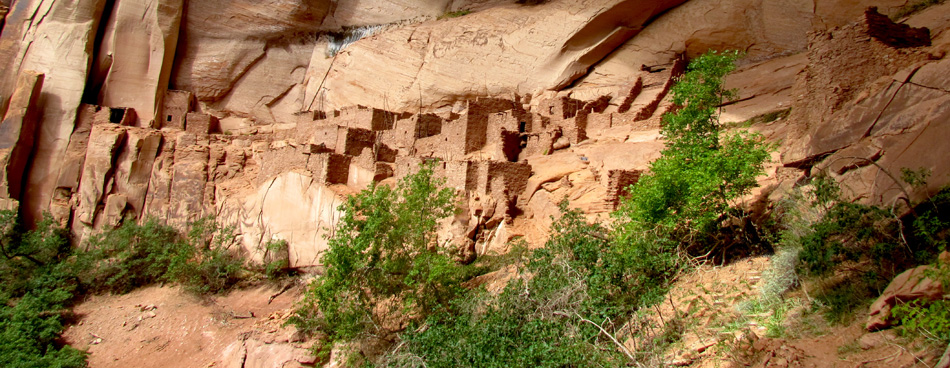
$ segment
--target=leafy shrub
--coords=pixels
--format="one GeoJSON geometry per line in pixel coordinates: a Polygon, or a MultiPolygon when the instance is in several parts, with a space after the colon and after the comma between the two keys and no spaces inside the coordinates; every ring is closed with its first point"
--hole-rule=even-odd
{"type": "Polygon", "coordinates": [[[913,302],[896,305],[891,312],[893,317],[900,321],[903,327],[913,331],[917,331],[930,337],[941,341],[945,343],[950,341],[950,300],[940,300],[925,304],[918,300],[913,302]]]}
{"type": "Polygon", "coordinates": [[[289,274],[289,260],[287,256],[289,245],[286,240],[275,240],[271,239],[264,245],[265,251],[264,274],[267,279],[276,280],[281,278],[289,274]]]}
{"type": "Polygon", "coordinates": [[[119,293],[126,293],[138,287],[149,285],[156,282],[172,281],[168,274],[170,269],[181,269],[188,253],[187,244],[181,240],[177,231],[152,219],[140,224],[130,221],[116,229],[99,234],[91,238],[88,244],[88,249],[99,261],[91,284],[100,285],[103,290],[119,293]]]}
{"type": "Polygon", "coordinates": [[[439,20],[444,19],[451,18],[455,18],[467,15],[472,13],[472,11],[470,10],[458,10],[456,11],[448,12],[438,17],[439,20]]]}
{"type": "Polygon", "coordinates": [[[81,292],[109,291],[121,293],[156,282],[181,282],[191,290],[204,293],[222,291],[234,285],[241,271],[241,261],[228,252],[224,246],[234,238],[228,229],[219,228],[210,218],[193,223],[188,238],[180,236],[177,230],[150,220],[138,225],[130,221],[118,228],[93,237],[87,246],[89,251],[77,251],[71,247],[68,230],[56,225],[48,214],[32,231],[25,231],[19,226],[15,212],[0,210],[0,367],[86,367],[85,353],[62,344],[60,337],[65,322],[63,317],[81,292]]]}
{"type": "Polygon", "coordinates": [[[449,302],[459,293],[462,276],[461,266],[454,261],[449,251],[436,243],[437,221],[452,214],[455,209],[453,190],[440,187],[442,182],[433,178],[432,164],[422,165],[419,171],[401,180],[395,189],[375,185],[349,198],[340,208],[343,214],[334,233],[329,240],[329,250],[321,257],[327,272],[312,283],[291,322],[306,331],[321,330],[328,334],[330,343],[363,335],[383,332],[384,320],[405,317],[422,318],[451,306],[449,302]]]}
{"type": "Polygon", "coordinates": [[[389,366],[403,366],[454,367],[458,366],[515,367],[620,366],[629,360],[603,331],[617,331],[632,307],[640,302],[635,298],[649,293],[637,289],[662,289],[667,283],[640,284],[624,270],[626,254],[618,253],[606,236],[607,231],[599,225],[586,223],[578,210],[566,211],[566,202],[561,204],[562,216],[552,227],[552,236],[544,248],[535,250],[520,273],[522,277],[511,281],[499,295],[494,296],[477,289],[455,302],[455,308],[431,316],[422,328],[404,335],[405,346],[385,363],[389,366]]]}
{"type": "Polygon", "coordinates": [[[49,216],[45,216],[33,231],[23,231],[20,227],[15,213],[11,211],[0,211],[0,285],[0,366],[9,367],[85,367],[85,353],[62,344],[58,338],[64,327],[63,312],[70,306],[76,295],[78,287],[77,276],[80,270],[76,263],[69,260],[72,253],[66,230],[56,226],[49,216]]]}
{"type": "Polygon", "coordinates": [[[125,293],[139,287],[161,282],[180,282],[189,290],[199,293],[215,293],[224,291],[239,282],[243,261],[227,250],[234,238],[229,229],[220,228],[210,216],[191,224],[188,236],[183,238],[177,230],[167,225],[162,225],[152,218],[139,224],[129,220],[118,228],[100,234],[91,238],[87,246],[91,255],[96,261],[90,284],[99,285],[102,290],[118,293],[125,293]]]}

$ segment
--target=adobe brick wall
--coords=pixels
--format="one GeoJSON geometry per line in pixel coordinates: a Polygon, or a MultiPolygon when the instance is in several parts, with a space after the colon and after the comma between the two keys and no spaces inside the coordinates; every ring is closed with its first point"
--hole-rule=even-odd
{"type": "Polygon", "coordinates": [[[519,158],[550,154],[553,150],[554,142],[562,136],[560,128],[556,127],[557,128],[538,133],[532,133],[527,135],[527,140],[526,145],[519,156],[519,158]]]}
{"type": "Polygon", "coordinates": [[[273,150],[268,150],[260,153],[261,164],[260,165],[260,174],[257,182],[262,183],[275,177],[282,173],[296,169],[303,169],[307,168],[310,155],[304,153],[304,151],[292,146],[287,146],[273,150]]]}
{"type": "Polygon", "coordinates": [[[385,144],[378,144],[376,147],[376,160],[381,162],[394,163],[398,155],[398,151],[392,148],[385,144]]]}
{"type": "Polygon", "coordinates": [[[538,106],[538,113],[543,116],[549,117],[553,120],[573,118],[585,103],[582,101],[567,97],[555,97],[541,100],[538,106]]]}
{"type": "Polygon", "coordinates": [[[186,117],[186,123],[185,127],[187,132],[199,135],[199,136],[204,135],[205,136],[213,132],[218,130],[218,122],[217,118],[210,114],[194,112],[189,112],[186,117]]]}
{"type": "Polygon", "coordinates": [[[608,178],[607,193],[605,198],[605,202],[611,210],[615,210],[618,207],[621,197],[626,195],[625,189],[629,186],[636,183],[639,179],[642,173],[642,170],[610,170],[608,173],[608,178]]]}
{"type": "Polygon", "coordinates": [[[421,159],[416,157],[406,156],[398,156],[394,164],[394,175],[396,179],[400,179],[404,177],[413,173],[417,172],[419,165],[424,161],[421,159]]]}
{"type": "Polygon", "coordinates": [[[518,163],[499,161],[482,161],[477,163],[477,178],[475,190],[478,194],[490,195],[504,189],[507,193],[507,199],[512,199],[522,193],[525,189],[527,185],[527,181],[531,173],[531,166],[525,163],[518,163]]]}
{"type": "Polygon", "coordinates": [[[345,127],[362,129],[375,131],[392,129],[397,117],[395,113],[379,109],[360,106],[354,106],[352,107],[346,107],[340,110],[335,111],[326,118],[327,122],[331,124],[345,127]]]}
{"type": "Polygon", "coordinates": [[[376,183],[386,179],[394,176],[394,164],[381,162],[376,162],[375,174],[373,179],[376,183]]]}
{"type": "Polygon", "coordinates": [[[179,130],[185,130],[186,120],[186,114],[194,111],[195,101],[194,95],[190,91],[171,90],[167,90],[164,95],[162,111],[159,115],[160,121],[156,123],[156,128],[169,128],[179,130]]]}
{"type": "Polygon", "coordinates": [[[298,124],[296,132],[296,138],[316,145],[321,145],[330,150],[336,150],[340,131],[339,127],[312,123],[310,124],[298,124]]]}
{"type": "Polygon", "coordinates": [[[468,114],[459,119],[461,130],[460,134],[464,143],[462,155],[477,151],[483,148],[487,142],[488,126],[488,122],[487,115],[482,115],[468,114]]]}
{"type": "Polygon", "coordinates": [[[585,140],[588,138],[587,133],[587,112],[583,111],[579,111],[576,115],[570,118],[561,120],[556,123],[561,128],[561,132],[563,136],[567,137],[572,144],[576,144],[585,140]]]}
{"type": "Polygon", "coordinates": [[[403,148],[408,148],[413,146],[415,140],[441,134],[443,121],[439,116],[432,114],[413,114],[404,119],[397,120],[394,125],[392,130],[385,131],[386,143],[394,147],[403,148]]]}
{"type": "MultiPolygon", "coordinates": [[[[495,98],[481,98],[474,101],[469,101],[467,108],[463,113],[460,121],[464,121],[464,125],[465,149],[464,154],[470,153],[479,150],[484,147],[488,139],[490,116],[495,113],[506,112],[511,115],[510,111],[514,110],[516,106],[515,102],[510,100],[495,98]]],[[[512,127],[514,131],[518,127],[512,127]]]]}
{"type": "Polygon", "coordinates": [[[446,186],[457,189],[470,191],[474,189],[475,183],[474,172],[475,166],[473,162],[469,161],[450,161],[445,163],[444,175],[446,179],[446,186]]]}
{"type": "Polygon", "coordinates": [[[375,136],[374,132],[366,129],[340,127],[338,133],[336,146],[335,148],[337,153],[357,156],[361,154],[364,148],[372,148],[375,142],[375,136]]]}
{"type": "Polygon", "coordinates": [[[517,162],[522,151],[521,144],[521,134],[516,131],[502,130],[499,135],[498,142],[498,146],[502,157],[511,162],[517,162]]]}
{"type": "Polygon", "coordinates": [[[621,113],[625,113],[629,111],[634,101],[639,95],[643,89],[643,81],[642,77],[638,76],[635,82],[630,85],[623,87],[621,91],[623,92],[624,98],[620,103],[617,112],[621,113]]]}
{"type": "Polygon", "coordinates": [[[94,124],[110,123],[125,126],[134,126],[137,119],[134,109],[130,108],[124,108],[120,107],[116,108],[110,107],[103,107],[95,116],[94,124]]]}
{"type": "Polygon", "coordinates": [[[601,113],[593,112],[587,115],[587,133],[592,136],[598,135],[605,130],[611,128],[613,125],[613,114],[609,113],[601,113]]]}
{"type": "Polygon", "coordinates": [[[372,147],[364,147],[361,153],[357,156],[353,158],[352,163],[359,167],[369,171],[375,171],[376,167],[376,161],[374,153],[372,147]]]}
{"type": "Polygon", "coordinates": [[[348,179],[351,157],[333,153],[319,153],[309,155],[307,168],[313,175],[316,181],[325,184],[346,184],[348,179]]]}

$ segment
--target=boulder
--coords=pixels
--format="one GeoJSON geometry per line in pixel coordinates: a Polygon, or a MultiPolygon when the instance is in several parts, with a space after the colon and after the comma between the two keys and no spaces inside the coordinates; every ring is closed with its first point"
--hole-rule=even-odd
{"type": "MultiPolygon", "coordinates": [[[[892,323],[890,312],[897,303],[904,303],[920,299],[931,301],[944,298],[944,290],[940,282],[928,277],[928,273],[934,270],[932,266],[920,266],[906,271],[895,277],[875,302],[869,307],[869,316],[865,327],[869,331],[874,331],[890,327],[892,323]]],[[[945,258],[945,254],[940,257],[945,258]]]]}

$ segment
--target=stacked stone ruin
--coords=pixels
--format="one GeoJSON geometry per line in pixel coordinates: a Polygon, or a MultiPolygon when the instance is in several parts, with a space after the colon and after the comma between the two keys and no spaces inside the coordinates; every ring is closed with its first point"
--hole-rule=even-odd
{"type": "MultiPolygon", "coordinates": [[[[657,111],[671,108],[661,104],[681,63],[647,72],[616,95],[585,101],[563,96],[540,98],[532,104],[525,98],[478,98],[456,104],[450,113],[398,113],[360,105],[333,111],[311,111],[299,113],[297,122],[255,127],[252,131],[222,133],[217,117],[200,111],[192,92],[171,90],[164,92],[161,108],[154,118],[138,116],[133,108],[82,104],[62,156],[49,172],[55,179],[55,190],[48,194],[49,202],[31,206],[47,208],[53,219],[72,229],[79,239],[129,220],[152,218],[180,228],[207,215],[220,215],[222,203],[231,192],[229,181],[246,181],[245,187],[262,187],[286,172],[298,172],[343,196],[377,182],[394,181],[414,171],[424,162],[432,162],[437,176],[445,179],[446,185],[457,190],[473,220],[465,232],[468,241],[477,241],[479,230],[511,219],[519,213],[519,198],[532,194],[525,192],[532,172],[529,158],[577,145],[609,128],[657,117],[657,111]]],[[[36,111],[37,99],[44,80],[41,74],[23,72],[0,129],[0,206],[15,210],[21,200],[36,201],[24,194],[31,156],[38,154],[29,138],[40,125],[36,111]]],[[[639,177],[639,172],[610,172],[606,210],[615,208],[623,189],[639,177]]]]}

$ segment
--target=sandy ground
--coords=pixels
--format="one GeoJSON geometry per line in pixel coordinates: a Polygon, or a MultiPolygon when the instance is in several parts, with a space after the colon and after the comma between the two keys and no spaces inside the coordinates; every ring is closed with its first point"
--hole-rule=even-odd
{"type": "Polygon", "coordinates": [[[281,291],[277,286],[261,286],[244,290],[236,290],[227,295],[199,298],[183,291],[178,287],[151,286],[123,295],[93,295],[75,307],[74,311],[79,317],[78,323],[67,328],[63,336],[69,344],[89,352],[89,366],[98,368],[118,367],[198,367],[221,366],[226,357],[221,356],[227,347],[246,338],[250,334],[278,326],[267,326],[267,322],[287,313],[301,292],[299,287],[280,294],[268,303],[271,296],[281,291]]]}

